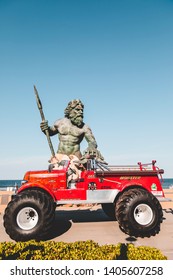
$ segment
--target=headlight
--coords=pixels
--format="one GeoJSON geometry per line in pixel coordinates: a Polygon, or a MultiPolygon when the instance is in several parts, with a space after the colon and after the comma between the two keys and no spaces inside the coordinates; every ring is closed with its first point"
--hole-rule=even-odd
{"type": "Polygon", "coordinates": [[[22,185],[28,182],[28,180],[22,180],[21,182],[21,186],[22,185]]]}

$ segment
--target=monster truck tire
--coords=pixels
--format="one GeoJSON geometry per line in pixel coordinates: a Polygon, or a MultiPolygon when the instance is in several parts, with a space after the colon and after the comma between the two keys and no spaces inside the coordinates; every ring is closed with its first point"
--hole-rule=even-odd
{"type": "Polygon", "coordinates": [[[27,189],[18,194],[20,195],[24,193],[33,193],[33,191],[35,195],[35,193],[40,194],[40,198],[42,197],[43,200],[42,201],[47,205],[46,207],[49,213],[50,217],[54,218],[55,216],[55,212],[56,204],[53,200],[53,199],[50,194],[43,190],[43,189],[35,187],[31,187],[33,188],[27,189]]]}
{"type": "Polygon", "coordinates": [[[46,236],[49,232],[52,226],[54,218],[52,204],[49,200],[47,195],[43,193],[38,191],[33,190],[31,191],[26,191],[22,192],[18,195],[12,200],[8,204],[4,214],[4,226],[7,233],[13,240],[18,241],[26,241],[32,239],[40,240],[46,236]]]}
{"type": "Polygon", "coordinates": [[[142,189],[132,189],[123,193],[116,204],[116,214],[117,220],[119,224],[120,229],[125,233],[131,236],[138,237],[146,237],[155,236],[160,230],[160,224],[162,223],[163,217],[162,207],[156,197],[150,193],[142,189]]]}
{"type": "Polygon", "coordinates": [[[103,203],[102,205],[101,203],[102,209],[106,215],[110,218],[114,220],[116,220],[115,209],[115,204],[113,203],[103,203]]]}

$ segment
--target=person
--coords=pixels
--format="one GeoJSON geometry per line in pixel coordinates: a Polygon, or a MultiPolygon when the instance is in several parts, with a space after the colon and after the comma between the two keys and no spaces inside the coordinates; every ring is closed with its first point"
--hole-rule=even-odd
{"type": "Polygon", "coordinates": [[[54,136],[54,135],[58,134],[59,139],[59,143],[57,152],[55,158],[51,158],[50,162],[55,162],[55,160],[61,161],[64,155],[70,156],[73,155],[80,159],[85,163],[90,155],[93,155],[100,160],[105,160],[101,154],[97,149],[97,143],[95,138],[90,127],[83,122],[83,116],[84,106],[80,99],[75,99],[70,101],[64,111],[64,118],[59,119],[55,121],[55,123],[51,126],[48,125],[48,121],[41,122],[40,127],[44,134],[47,129],[50,136],[54,136]],[[88,147],[85,151],[83,155],[80,150],[80,144],[84,138],[88,143],[88,147]]]}

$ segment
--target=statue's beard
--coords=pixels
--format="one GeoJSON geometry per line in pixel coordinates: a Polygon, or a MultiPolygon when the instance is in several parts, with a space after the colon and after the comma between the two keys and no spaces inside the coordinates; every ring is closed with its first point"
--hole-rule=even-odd
{"type": "Polygon", "coordinates": [[[75,116],[70,118],[72,123],[77,126],[80,127],[84,126],[83,125],[83,117],[81,115],[77,115],[75,116]]]}

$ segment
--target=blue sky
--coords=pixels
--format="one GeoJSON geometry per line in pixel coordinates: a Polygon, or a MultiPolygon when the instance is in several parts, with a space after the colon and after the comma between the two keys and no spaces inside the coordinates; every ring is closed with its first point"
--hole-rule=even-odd
{"type": "MultiPolygon", "coordinates": [[[[146,163],[156,159],[159,167],[165,170],[164,177],[173,178],[173,41],[173,0],[33,0],[0,0],[0,91],[1,95],[0,126],[1,131],[0,144],[0,179],[21,179],[27,170],[47,168],[50,152],[45,135],[40,130],[40,116],[36,105],[33,85],[36,85],[42,101],[45,115],[51,125],[55,120],[64,116],[64,108],[71,99],[80,98],[84,104],[84,120],[91,128],[97,140],[99,149],[104,156],[106,161],[111,164],[135,164],[140,161],[146,163]]],[[[52,141],[56,151],[58,143],[57,136],[53,136],[52,141]]],[[[82,151],[88,146],[85,140],[81,147],[82,151]]]]}

